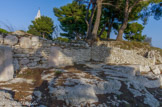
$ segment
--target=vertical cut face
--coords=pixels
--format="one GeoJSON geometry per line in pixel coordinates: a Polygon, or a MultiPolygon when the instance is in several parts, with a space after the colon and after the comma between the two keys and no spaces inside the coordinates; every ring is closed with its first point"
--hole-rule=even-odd
{"type": "Polygon", "coordinates": [[[14,71],[13,64],[12,53],[12,49],[10,47],[0,46],[0,81],[7,81],[11,79],[13,79],[14,71]]]}

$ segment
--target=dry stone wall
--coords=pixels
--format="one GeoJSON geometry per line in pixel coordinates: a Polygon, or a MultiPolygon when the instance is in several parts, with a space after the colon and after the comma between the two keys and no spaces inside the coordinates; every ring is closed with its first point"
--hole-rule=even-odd
{"type": "Polygon", "coordinates": [[[10,35],[4,36],[0,35],[0,45],[3,46],[11,47],[12,49],[13,55],[13,59],[14,69],[15,71],[19,70],[23,68],[41,67],[47,67],[48,63],[48,58],[50,50],[51,44],[52,46],[52,41],[40,38],[37,36],[20,36],[10,35]]]}
{"type": "Polygon", "coordinates": [[[107,64],[131,64],[150,65],[154,65],[156,61],[154,56],[150,55],[152,57],[145,57],[141,55],[138,55],[136,50],[125,50],[115,47],[112,46],[108,43],[106,46],[105,43],[98,43],[90,47],[87,43],[83,42],[72,43],[66,43],[55,41],[48,40],[41,38],[37,36],[20,36],[10,35],[4,36],[0,35],[0,45],[2,46],[6,46],[12,48],[13,57],[14,71],[20,70],[20,69],[41,67],[45,68],[52,67],[56,67],[72,65],[75,63],[83,63],[88,61],[92,61],[103,62],[107,64]]]}

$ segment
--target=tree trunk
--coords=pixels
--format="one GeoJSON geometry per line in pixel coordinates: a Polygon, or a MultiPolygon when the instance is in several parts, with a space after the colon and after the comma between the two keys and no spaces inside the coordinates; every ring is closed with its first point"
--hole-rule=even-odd
{"type": "Polygon", "coordinates": [[[87,29],[87,39],[91,39],[91,34],[92,36],[91,32],[92,28],[92,24],[90,24],[87,29]]]}
{"type": "Polygon", "coordinates": [[[97,33],[99,28],[100,20],[102,12],[102,0],[97,0],[97,13],[95,22],[94,27],[92,33],[92,39],[96,41],[97,39],[97,33]]]}
{"type": "Polygon", "coordinates": [[[96,5],[94,2],[92,5],[92,10],[91,15],[89,21],[87,21],[87,19],[89,11],[90,6],[89,4],[88,9],[86,14],[86,18],[84,19],[86,19],[87,27],[87,39],[92,39],[92,24],[94,16],[95,11],[97,6],[96,5]]]}
{"type": "Polygon", "coordinates": [[[129,12],[130,14],[129,7],[129,0],[126,0],[125,7],[124,15],[124,19],[122,24],[118,32],[117,39],[115,40],[120,41],[124,40],[123,39],[123,34],[125,29],[126,29],[128,22],[129,12]]]}
{"type": "Polygon", "coordinates": [[[118,32],[117,39],[115,40],[119,41],[122,41],[123,39],[123,34],[125,29],[126,29],[128,23],[128,19],[127,17],[125,22],[124,20],[124,22],[120,28],[118,32]]]}

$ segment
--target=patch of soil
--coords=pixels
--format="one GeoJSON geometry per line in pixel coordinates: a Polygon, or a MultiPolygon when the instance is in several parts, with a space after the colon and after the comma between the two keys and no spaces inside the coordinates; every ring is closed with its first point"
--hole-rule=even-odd
{"type": "Polygon", "coordinates": [[[32,95],[32,93],[36,87],[39,87],[42,83],[43,82],[41,78],[41,73],[42,73],[44,69],[28,69],[22,72],[22,73],[17,75],[18,78],[31,79],[33,80],[33,84],[31,84],[24,82],[23,83],[19,82],[21,83],[17,82],[19,83],[7,84],[1,85],[1,87],[10,88],[12,89],[15,94],[14,94],[13,98],[18,101],[24,101],[28,100],[25,98],[30,95],[32,95]]]}

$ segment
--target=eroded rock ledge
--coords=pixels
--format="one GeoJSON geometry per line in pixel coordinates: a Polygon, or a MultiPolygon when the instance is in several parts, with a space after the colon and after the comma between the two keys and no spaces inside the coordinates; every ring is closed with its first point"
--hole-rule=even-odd
{"type": "Polygon", "coordinates": [[[128,106],[132,106],[136,105],[137,106],[158,107],[162,106],[161,91],[162,93],[162,74],[155,74],[150,71],[146,73],[141,73],[133,67],[131,67],[135,65],[108,65],[101,63],[95,64],[89,63],[79,64],[80,65],[71,66],[63,68],[41,69],[30,69],[23,71],[14,79],[10,81],[1,83],[0,84],[1,89],[6,90],[11,90],[15,93],[13,97],[14,98],[13,102],[18,101],[17,103],[22,105],[26,104],[28,106],[48,107],[50,106],[69,107],[73,106],[102,107],[112,106],[119,107],[128,106]]]}

